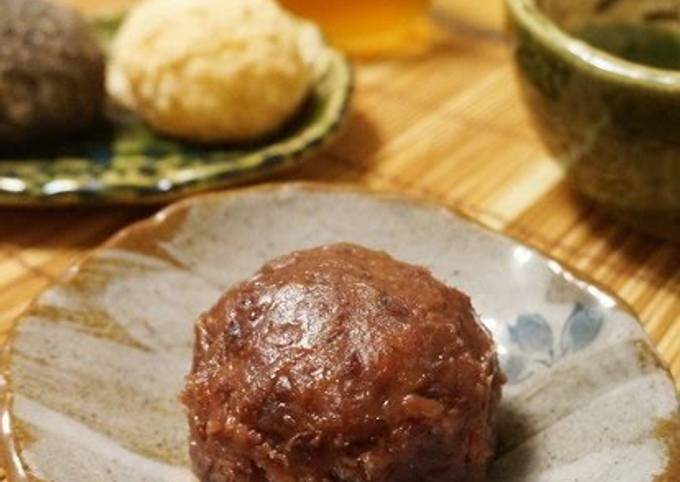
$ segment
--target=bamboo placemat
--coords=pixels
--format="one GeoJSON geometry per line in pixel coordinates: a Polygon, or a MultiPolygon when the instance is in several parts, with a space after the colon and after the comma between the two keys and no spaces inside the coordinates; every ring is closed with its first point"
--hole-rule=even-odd
{"type": "MultiPolygon", "coordinates": [[[[562,175],[535,136],[515,87],[508,46],[503,37],[501,0],[481,0],[474,2],[449,0],[448,34],[437,41],[425,55],[359,64],[353,115],[342,138],[331,149],[284,179],[354,182],[377,188],[402,191],[434,199],[495,230],[502,231],[554,257],[569,267],[582,272],[626,301],[640,317],[678,381],[680,377],[680,247],[647,238],[611,222],[573,194],[562,181],[562,175]]],[[[42,289],[58,278],[65,269],[126,224],[152,214],[152,208],[109,207],[60,210],[0,209],[0,335],[6,333],[13,321],[42,289]]],[[[88,8],[98,5],[97,0],[70,0],[88,8]]],[[[108,6],[128,0],[101,0],[98,4],[108,6]]]]}

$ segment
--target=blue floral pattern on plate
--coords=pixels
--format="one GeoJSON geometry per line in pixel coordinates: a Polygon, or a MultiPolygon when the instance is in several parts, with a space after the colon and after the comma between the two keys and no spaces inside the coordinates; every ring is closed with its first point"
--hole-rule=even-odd
{"type": "Polygon", "coordinates": [[[501,363],[508,379],[508,383],[513,384],[519,383],[529,377],[540,367],[548,368],[567,357],[585,349],[595,341],[600,333],[604,322],[604,315],[601,309],[596,306],[588,306],[581,303],[576,303],[570,314],[562,324],[561,333],[556,337],[554,328],[543,315],[536,313],[530,313],[520,314],[515,321],[506,327],[508,344],[505,350],[501,350],[501,363]]]}

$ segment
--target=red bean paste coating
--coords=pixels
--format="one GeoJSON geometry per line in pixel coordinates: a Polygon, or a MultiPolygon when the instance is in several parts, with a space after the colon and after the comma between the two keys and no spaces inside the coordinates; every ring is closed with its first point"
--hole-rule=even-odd
{"type": "Polygon", "coordinates": [[[183,396],[190,423],[190,452],[196,474],[202,481],[217,482],[415,481],[470,482],[483,480],[494,451],[494,422],[503,382],[491,337],[479,322],[466,295],[437,281],[426,269],[398,262],[386,254],[346,243],[291,253],[268,263],[249,280],[233,287],[197,323],[193,365],[183,396]]]}

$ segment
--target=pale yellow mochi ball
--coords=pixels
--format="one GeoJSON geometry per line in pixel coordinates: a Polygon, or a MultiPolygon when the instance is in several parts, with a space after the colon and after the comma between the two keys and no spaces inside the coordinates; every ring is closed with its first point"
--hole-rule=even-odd
{"type": "Polygon", "coordinates": [[[281,127],[299,108],[309,89],[311,73],[301,54],[296,21],[271,0],[149,0],[134,8],[126,18],[113,44],[108,83],[110,94],[135,111],[158,132],[186,140],[205,143],[248,141],[264,136],[281,127]]]}

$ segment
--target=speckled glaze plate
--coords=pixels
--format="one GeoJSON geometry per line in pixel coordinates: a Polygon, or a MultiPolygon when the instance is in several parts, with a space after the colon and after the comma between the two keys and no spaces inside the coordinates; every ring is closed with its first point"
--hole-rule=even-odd
{"type": "MultiPolygon", "coordinates": [[[[310,23],[300,21],[301,49],[313,72],[313,83],[308,99],[296,116],[277,134],[256,144],[208,148],[179,142],[156,135],[140,120],[130,113],[114,108],[108,110],[107,119],[89,132],[54,145],[37,147],[35,151],[9,157],[0,155],[0,205],[48,205],[134,203],[156,203],[178,198],[193,193],[259,179],[298,165],[332,139],[341,125],[347,111],[352,89],[352,69],[346,58],[326,44],[318,29],[310,23]]],[[[118,15],[94,20],[103,45],[109,42],[122,18],[118,15]]]]}
{"type": "Polygon", "coordinates": [[[18,325],[6,356],[5,409],[2,415],[2,449],[12,481],[167,482],[192,480],[187,453],[187,425],[177,396],[190,365],[193,321],[230,285],[251,275],[265,260],[295,250],[338,241],[348,241],[387,251],[402,260],[429,267],[437,277],[469,293],[485,324],[493,331],[508,380],[500,417],[500,448],[489,479],[494,482],[676,482],[680,460],[678,401],[674,385],[636,319],[612,297],[522,245],[471,225],[443,208],[394,197],[335,187],[303,184],[273,186],[198,197],[174,205],[150,219],[125,230],[40,296],[18,325]]]}

